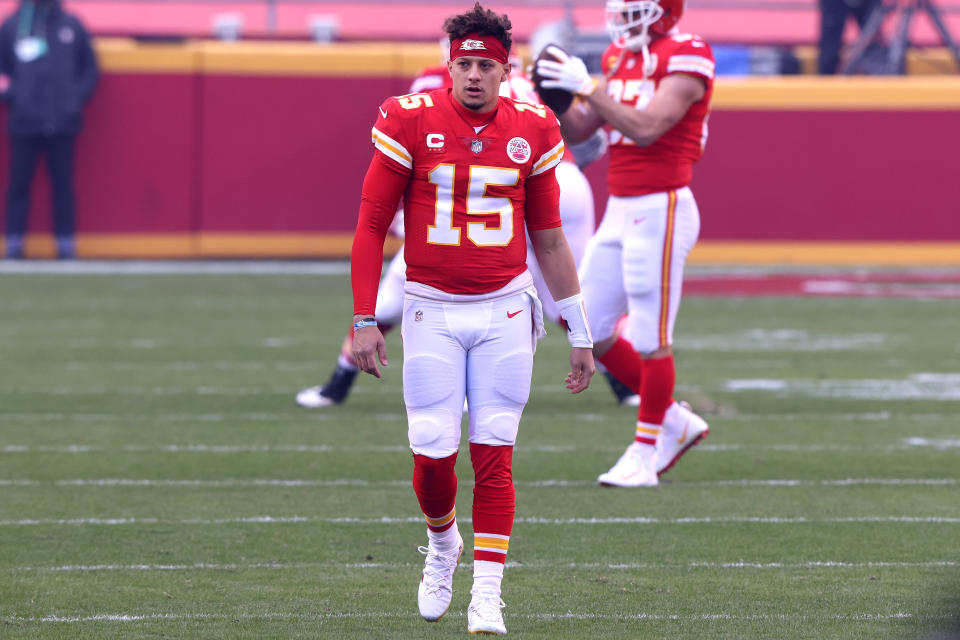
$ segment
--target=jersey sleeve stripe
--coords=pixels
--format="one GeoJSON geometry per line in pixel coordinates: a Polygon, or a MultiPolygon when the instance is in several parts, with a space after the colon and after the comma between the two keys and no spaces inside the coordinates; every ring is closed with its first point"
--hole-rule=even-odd
{"type": "Polygon", "coordinates": [[[676,62],[681,63],[702,63],[714,67],[715,63],[707,57],[695,55],[674,55],[669,58],[669,63],[672,64],[676,62]]]}
{"type": "Polygon", "coordinates": [[[564,154],[564,144],[561,140],[557,145],[538,159],[534,164],[530,175],[537,175],[544,172],[557,165],[561,160],[564,154]]]}
{"type": "Polygon", "coordinates": [[[695,74],[704,76],[711,79],[714,78],[714,74],[713,70],[702,66],[686,65],[671,65],[667,70],[668,73],[673,73],[682,72],[695,74]]]}
{"type": "Polygon", "coordinates": [[[413,168],[411,155],[402,145],[374,127],[372,129],[372,140],[375,147],[383,153],[405,167],[409,169],[413,168]]]}
{"type": "Polygon", "coordinates": [[[700,74],[710,78],[714,78],[715,68],[715,64],[708,59],[696,56],[674,56],[669,61],[667,68],[667,72],[688,72],[700,74]]]}

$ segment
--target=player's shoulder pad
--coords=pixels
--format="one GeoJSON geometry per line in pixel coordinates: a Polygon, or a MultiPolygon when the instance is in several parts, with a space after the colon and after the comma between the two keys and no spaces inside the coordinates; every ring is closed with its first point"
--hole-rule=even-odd
{"type": "Polygon", "coordinates": [[[715,77],[715,59],[710,45],[698,36],[690,34],[677,34],[670,37],[673,47],[669,53],[667,64],[667,73],[684,73],[702,76],[709,81],[715,77]]]}
{"type": "Polygon", "coordinates": [[[678,33],[669,37],[675,44],[675,53],[699,55],[713,59],[713,54],[712,49],[708,42],[698,35],[686,33],[678,33]]]}
{"type": "Polygon", "coordinates": [[[528,125],[539,129],[548,128],[552,125],[557,125],[557,120],[556,116],[551,109],[544,104],[525,101],[506,96],[500,96],[500,108],[505,109],[517,114],[518,119],[528,125]]]}
{"type": "Polygon", "coordinates": [[[406,120],[414,119],[420,116],[428,109],[435,107],[438,97],[437,92],[444,92],[443,88],[431,91],[412,93],[390,97],[383,101],[379,107],[379,117],[378,122],[392,118],[406,120]]]}
{"type": "Polygon", "coordinates": [[[623,54],[623,49],[612,43],[610,43],[602,55],[601,62],[601,68],[603,73],[607,75],[623,54]]]}
{"type": "Polygon", "coordinates": [[[409,94],[387,98],[379,107],[379,113],[371,132],[372,141],[376,149],[408,170],[413,167],[413,159],[412,148],[409,148],[409,132],[417,130],[417,121],[429,109],[435,107],[438,96],[433,94],[442,93],[443,89],[434,92],[409,94]]]}

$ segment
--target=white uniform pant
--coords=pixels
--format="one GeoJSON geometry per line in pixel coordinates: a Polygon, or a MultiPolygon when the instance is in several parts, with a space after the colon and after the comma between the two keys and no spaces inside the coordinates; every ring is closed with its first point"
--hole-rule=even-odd
{"type": "Polygon", "coordinates": [[[614,336],[618,322],[624,313],[629,314],[625,334],[639,353],[649,353],[671,345],[675,321],[680,302],[684,266],[688,255],[698,239],[700,222],[698,209],[691,190],[686,187],[678,190],[633,197],[610,197],[603,220],[588,245],[580,270],[581,287],[594,340],[600,341],[614,336]]]}
{"type": "MultiPolygon", "coordinates": [[[[563,231],[578,268],[595,227],[595,210],[592,190],[588,180],[573,162],[565,161],[558,164],[556,168],[556,177],[560,186],[560,198],[559,205],[563,231]]],[[[545,317],[558,324],[560,317],[559,312],[544,280],[528,236],[527,241],[527,266],[533,277],[538,296],[542,303],[545,317]]]]}
{"type": "Polygon", "coordinates": [[[406,267],[402,245],[391,261],[385,274],[378,285],[378,291],[375,316],[380,324],[394,326],[400,323],[403,309],[404,289],[406,267]]]}
{"type": "Polygon", "coordinates": [[[520,418],[529,396],[536,336],[534,323],[535,303],[530,294],[523,292],[501,298],[476,302],[442,302],[420,298],[408,293],[405,299],[402,326],[404,358],[403,369],[403,388],[408,420],[408,434],[410,447],[414,453],[433,458],[444,458],[458,451],[464,398],[469,402],[469,442],[497,446],[514,445],[520,418]]]}

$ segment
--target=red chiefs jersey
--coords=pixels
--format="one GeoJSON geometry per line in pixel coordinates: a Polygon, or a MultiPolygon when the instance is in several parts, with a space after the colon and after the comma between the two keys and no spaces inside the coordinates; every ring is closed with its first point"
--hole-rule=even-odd
{"type": "Polygon", "coordinates": [[[610,45],[604,54],[602,62],[604,74],[608,74],[607,94],[615,101],[642,109],[647,106],[661,80],[671,74],[683,73],[702,78],[706,85],[704,96],[690,107],[682,119],[651,145],[642,148],[616,130],[610,132],[610,162],[607,185],[612,196],[633,196],[677,189],[688,185],[692,177],[692,165],[701,157],[707,138],[707,122],[713,86],[715,63],[710,46],[696,35],[674,34],[655,40],[650,46],[650,54],[656,58],[655,72],[645,80],[643,74],[643,59],[640,53],[610,45]]]}
{"type": "Polygon", "coordinates": [[[386,99],[380,108],[380,115],[371,132],[375,148],[411,176],[404,196],[406,278],[454,294],[482,294],[501,288],[526,269],[525,227],[543,230],[561,225],[558,209],[537,207],[539,219],[527,218],[526,185],[528,178],[551,172],[563,156],[564,146],[556,118],[544,107],[501,97],[494,112],[478,115],[459,104],[448,88],[386,99]]]}

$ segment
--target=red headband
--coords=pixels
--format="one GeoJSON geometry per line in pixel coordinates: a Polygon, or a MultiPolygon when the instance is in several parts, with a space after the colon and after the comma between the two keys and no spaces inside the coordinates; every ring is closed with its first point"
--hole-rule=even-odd
{"type": "Polygon", "coordinates": [[[500,40],[490,35],[480,35],[471,32],[462,38],[452,40],[450,50],[450,60],[465,56],[474,56],[488,58],[503,64],[508,63],[508,52],[500,40]]]}

